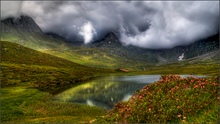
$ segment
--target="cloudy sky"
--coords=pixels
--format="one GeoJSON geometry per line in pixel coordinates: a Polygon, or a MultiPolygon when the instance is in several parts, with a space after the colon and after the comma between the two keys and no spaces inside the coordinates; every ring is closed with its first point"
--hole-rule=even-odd
{"type": "Polygon", "coordinates": [[[11,16],[18,17],[23,14],[32,17],[44,32],[54,32],[70,40],[89,43],[102,38],[106,36],[107,33],[114,32],[119,36],[122,43],[126,45],[133,45],[148,48],[170,48],[179,45],[188,44],[195,41],[218,33],[219,29],[219,1],[213,1],[209,2],[205,1],[185,1],[181,2],[177,1],[168,1],[164,2],[156,1],[153,2],[149,1],[139,2],[141,1],[98,1],[94,2],[88,1],[53,1],[48,2],[38,1],[25,1],[21,2],[17,1],[3,2],[1,0],[1,20],[11,16]]]}

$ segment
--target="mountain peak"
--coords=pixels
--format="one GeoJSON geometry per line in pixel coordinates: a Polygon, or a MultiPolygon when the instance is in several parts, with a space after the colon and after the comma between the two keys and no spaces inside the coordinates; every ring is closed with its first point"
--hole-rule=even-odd
{"type": "Polygon", "coordinates": [[[111,32],[107,34],[104,39],[103,39],[99,41],[94,42],[93,45],[93,46],[102,47],[110,47],[117,46],[121,46],[121,44],[118,37],[114,32],[111,32]]]}
{"type": "Polygon", "coordinates": [[[6,31],[7,31],[7,26],[14,27],[18,30],[24,32],[30,32],[28,31],[34,32],[38,32],[42,33],[42,30],[40,28],[33,19],[29,16],[21,15],[23,16],[21,16],[18,18],[13,18],[11,17],[4,20],[1,20],[1,23],[3,28],[3,32],[6,31]]]}
{"type": "Polygon", "coordinates": [[[104,40],[105,41],[110,42],[108,43],[119,42],[119,38],[118,37],[114,32],[111,32],[107,34],[104,40]]]}
{"type": "Polygon", "coordinates": [[[108,37],[112,37],[117,38],[117,36],[114,32],[110,32],[105,36],[108,37]]]}

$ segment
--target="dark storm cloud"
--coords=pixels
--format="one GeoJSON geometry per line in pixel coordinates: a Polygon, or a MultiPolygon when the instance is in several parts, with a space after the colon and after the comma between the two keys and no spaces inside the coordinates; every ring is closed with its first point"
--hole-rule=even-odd
{"type": "Polygon", "coordinates": [[[23,5],[23,11],[29,12],[27,14],[33,17],[44,31],[48,32],[49,31],[54,31],[59,34],[61,34],[66,37],[71,39],[82,40],[82,36],[78,33],[80,29],[85,23],[90,22],[98,34],[94,35],[94,40],[102,38],[108,33],[112,31],[119,33],[121,27],[125,28],[127,29],[126,34],[130,34],[135,35],[141,32],[146,31],[149,26],[147,18],[147,14],[151,11],[145,11],[145,9],[137,8],[136,4],[125,2],[93,2],[85,1],[83,2],[65,2],[61,4],[56,3],[56,2],[49,4],[49,2],[43,4],[39,2],[26,2],[23,5]],[[40,10],[29,10],[28,6],[33,5],[35,3],[34,7],[42,9],[40,10]],[[41,16],[34,16],[38,14],[41,13],[41,16]]]}
{"type": "MultiPolygon", "coordinates": [[[[148,1],[143,2],[137,1],[116,1],[112,2],[108,1],[77,1],[56,1],[52,2],[32,1],[24,1],[22,4],[17,2],[17,7],[18,11],[10,15],[19,15],[18,12],[27,14],[33,18],[42,29],[45,32],[53,32],[75,41],[88,41],[86,43],[102,38],[108,33],[112,31],[118,33],[120,37],[120,41],[127,45],[133,45],[148,48],[169,48],[174,46],[187,44],[194,41],[217,33],[219,29],[219,2],[193,1],[195,2],[162,2],[156,1],[152,2],[148,1]]],[[[5,9],[3,12],[4,18],[9,14],[9,9],[5,9]]]]}

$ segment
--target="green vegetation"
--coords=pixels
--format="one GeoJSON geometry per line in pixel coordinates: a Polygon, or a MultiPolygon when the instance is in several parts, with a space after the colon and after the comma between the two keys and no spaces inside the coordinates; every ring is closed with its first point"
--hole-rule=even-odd
{"type": "MultiPolygon", "coordinates": [[[[100,116],[104,116],[107,112],[102,109],[74,103],[55,102],[52,95],[62,91],[70,87],[75,86],[86,80],[97,77],[111,74],[116,75],[127,75],[150,74],[194,74],[217,75],[219,74],[219,64],[217,60],[211,60],[197,61],[191,60],[178,63],[172,63],[167,65],[153,66],[152,64],[132,61],[133,60],[124,61],[124,59],[117,56],[111,55],[95,48],[87,48],[70,49],[64,45],[60,44],[61,48],[57,50],[59,42],[54,44],[39,42],[41,39],[37,36],[39,39],[35,41],[28,40],[26,45],[22,45],[16,37],[10,37],[15,40],[14,42],[1,41],[1,96],[1,121],[4,123],[21,123],[25,122],[32,123],[40,123],[44,122],[49,123],[59,123],[63,122],[70,123],[88,123],[96,118],[103,122],[110,121],[116,121],[114,117],[103,120],[100,116]],[[118,70],[120,68],[124,68],[129,71],[129,74],[118,70]],[[83,66],[85,65],[89,65],[91,67],[83,66]],[[142,70],[144,66],[146,70],[142,70]],[[44,44],[46,47],[42,47],[44,44]],[[100,68],[94,68],[96,67],[102,67],[100,68]]],[[[197,122],[202,122],[208,118],[210,118],[209,122],[215,122],[218,103],[212,101],[217,97],[211,97],[209,92],[206,94],[201,91],[201,103],[204,103],[204,99],[207,98],[208,102],[194,114],[191,116],[186,115],[187,119],[185,120],[190,122],[194,120],[197,122]],[[211,106],[207,108],[206,104],[211,104],[211,106]]],[[[175,118],[173,122],[181,120],[179,118],[175,118]]],[[[208,84],[206,88],[210,88],[213,86],[208,84]]],[[[129,103],[119,103],[124,105],[129,103]]],[[[193,92],[197,93],[197,91],[192,90],[193,92]]],[[[164,88],[161,83],[161,88],[164,88]]],[[[153,88],[160,88],[158,86],[153,88]]],[[[136,93],[137,94],[143,93],[142,92],[136,93]]],[[[151,86],[152,88],[156,83],[151,86]]],[[[190,97],[195,98],[192,95],[190,97]]]]}
{"type": "Polygon", "coordinates": [[[12,27],[10,27],[11,32],[1,32],[1,41],[7,41],[19,44],[26,47],[36,50],[41,50],[52,49],[57,48],[64,49],[68,48],[66,43],[60,40],[48,37],[41,33],[24,31],[24,32],[19,31],[16,29],[12,27]]]}
{"type": "Polygon", "coordinates": [[[51,123],[52,122],[84,122],[88,123],[89,121],[97,116],[103,115],[106,111],[99,108],[86,106],[87,105],[81,105],[74,103],[62,103],[53,101],[53,94],[61,91],[72,86],[76,85],[80,82],[93,78],[97,76],[105,75],[109,73],[114,71],[107,69],[99,69],[83,66],[72,62],[27,48],[22,46],[15,43],[1,41],[1,107],[1,120],[3,123],[36,122],[40,123],[45,122],[51,123]]]}
{"type": "MultiPolygon", "coordinates": [[[[12,26],[8,26],[4,25],[11,31],[9,32],[1,32],[1,40],[16,43],[26,47],[32,49],[58,57],[78,64],[96,68],[105,68],[116,69],[123,68],[127,69],[131,71],[139,71],[136,73],[141,74],[141,73],[146,74],[192,74],[190,73],[197,74],[205,74],[214,75],[218,74],[217,68],[219,67],[218,62],[219,64],[219,52],[215,58],[218,58],[215,60],[212,59],[214,58],[206,59],[202,64],[201,61],[204,58],[199,58],[195,60],[188,60],[184,62],[179,63],[173,63],[159,66],[155,66],[154,60],[156,55],[149,53],[142,53],[146,55],[146,58],[143,58],[142,54],[136,54],[131,52],[127,53],[125,48],[121,47],[116,44],[112,44],[107,47],[101,48],[82,46],[71,46],[63,41],[55,38],[50,37],[38,32],[27,32],[29,31],[22,32],[18,30],[12,26]],[[135,58],[133,59],[127,59],[129,58],[135,58]],[[165,68],[162,71],[161,68],[165,68]],[[115,51],[112,53],[113,49],[115,51]]],[[[168,52],[166,56],[170,56],[171,53],[168,52]]],[[[170,57],[173,59],[178,57],[170,57]]],[[[203,50],[202,48],[199,49],[203,50]]]]}
{"type": "Polygon", "coordinates": [[[70,61],[59,58],[43,53],[30,49],[14,43],[8,42],[3,42],[2,40],[1,45],[2,49],[1,50],[2,55],[1,57],[2,61],[1,66],[2,70],[2,74],[1,87],[12,86],[25,86],[34,87],[47,92],[51,93],[55,93],[62,88],[68,87],[68,85],[75,84],[82,81],[87,80],[96,76],[105,75],[105,74],[114,71],[107,69],[100,69],[89,67],[84,66],[74,63],[70,61]]]}
{"type": "Polygon", "coordinates": [[[74,48],[70,48],[65,50],[54,49],[46,50],[41,50],[41,52],[47,53],[61,58],[66,59],[73,62],[78,63],[92,67],[99,68],[110,68],[112,69],[125,68],[136,71],[138,71],[142,69],[141,66],[150,66],[154,65],[151,63],[147,63],[142,61],[130,60],[127,59],[126,56],[120,56],[112,54],[103,50],[101,50],[97,48],[90,48],[81,46],[77,47],[71,46],[74,48]]]}
{"type": "MultiPolygon", "coordinates": [[[[137,91],[128,102],[121,102],[116,105],[115,108],[107,113],[105,109],[72,103],[58,102],[53,99],[53,95],[71,87],[75,86],[86,80],[100,76],[110,75],[129,75],[152,74],[197,74],[214,76],[219,75],[219,52],[212,57],[208,56],[215,54],[210,54],[181,62],[154,66],[157,62],[155,53],[139,51],[138,53],[134,52],[132,47],[128,49],[116,43],[109,44],[109,41],[104,43],[103,47],[71,46],[60,39],[50,37],[38,31],[30,29],[24,26],[18,27],[9,22],[1,22],[2,29],[1,36],[1,114],[1,123],[87,123],[94,122],[98,123],[113,122],[184,122],[217,122],[219,108],[218,103],[219,97],[217,97],[218,85],[217,87],[218,78],[198,79],[192,78],[181,78],[177,76],[163,76],[160,81],[145,87],[141,91],[137,91]],[[96,117],[98,120],[94,121],[96,117]]],[[[210,44],[204,44],[202,43],[193,45],[200,46],[196,51],[193,46],[189,48],[193,51],[188,51],[189,56],[198,55],[217,48],[218,37],[211,40],[210,44]],[[217,41],[215,46],[212,41],[217,41]]],[[[169,58],[170,60],[175,59],[180,55],[171,53],[174,51],[163,52],[161,57],[169,58]]],[[[91,87],[96,86],[91,83],[91,87]]],[[[36,24],[30,21],[30,24],[36,24]]],[[[105,91],[104,87],[101,93],[105,91]]]]}
{"type": "Polygon", "coordinates": [[[120,102],[111,110],[110,110],[104,118],[100,118],[95,122],[110,122],[133,123],[166,123],[173,122],[171,123],[184,122],[205,122],[218,123],[218,106],[219,108],[218,100],[219,102],[218,85],[219,77],[207,78],[197,78],[191,77],[185,78],[181,78],[177,75],[169,75],[167,76],[161,76],[161,79],[159,81],[152,84],[144,87],[141,91],[137,91],[127,102],[120,102]]]}
{"type": "Polygon", "coordinates": [[[97,48],[90,48],[82,46],[70,46],[66,43],[62,41],[52,38],[47,37],[42,34],[34,32],[20,32],[15,29],[11,29],[13,33],[10,33],[2,32],[1,37],[1,41],[5,41],[14,43],[19,44],[28,48],[32,49],[58,57],[82,65],[84,65],[97,68],[109,68],[113,69],[122,68],[127,68],[133,70],[140,70],[140,66],[144,65],[146,66],[153,65],[142,61],[128,60],[125,55],[124,57],[113,54],[109,54],[109,49],[107,53],[106,50],[102,50],[97,48]]]}
{"type": "Polygon", "coordinates": [[[145,69],[147,70],[140,72],[136,72],[139,74],[173,74],[187,74],[202,75],[215,76],[219,75],[219,61],[213,60],[209,59],[211,60],[200,61],[196,60],[198,61],[192,63],[191,61],[183,61],[183,62],[167,64],[168,65],[152,66],[145,69]]]}
{"type": "Polygon", "coordinates": [[[82,105],[74,103],[68,103],[56,102],[52,100],[53,96],[47,93],[25,87],[17,86],[19,87],[12,87],[2,88],[1,93],[2,97],[1,98],[1,119],[2,123],[44,123],[42,122],[51,123],[71,123],[78,123],[80,122],[89,123],[89,121],[98,116],[100,116],[106,113],[106,111],[99,108],[86,106],[87,105],[82,105]]]}

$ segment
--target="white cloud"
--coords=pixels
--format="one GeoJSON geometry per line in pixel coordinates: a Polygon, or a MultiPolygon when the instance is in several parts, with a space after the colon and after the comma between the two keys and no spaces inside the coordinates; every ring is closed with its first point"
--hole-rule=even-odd
{"type": "Polygon", "coordinates": [[[82,37],[83,35],[84,41],[85,44],[90,43],[93,39],[93,35],[97,34],[96,33],[95,29],[94,29],[92,24],[90,22],[86,22],[81,28],[80,26],[80,32],[79,33],[82,37]]]}
{"type": "Polygon", "coordinates": [[[75,41],[80,41],[84,40],[85,44],[102,38],[109,32],[118,32],[120,37],[121,42],[126,43],[124,44],[148,48],[170,48],[175,46],[188,44],[200,39],[216,34],[219,30],[219,1],[163,1],[165,2],[157,1],[92,1],[39,1],[24,1],[22,4],[18,2],[14,2],[9,6],[3,5],[2,17],[12,16],[16,16],[20,14],[20,8],[22,8],[22,12],[31,16],[42,29],[45,32],[53,32],[69,38],[75,41]],[[73,25],[81,28],[80,33],[77,28],[69,28],[73,25]],[[84,24],[84,20],[88,20],[89,23],[84,24]]]}
{"type": "Polygon", "coordinates": [[[20,1],[1,1],[1,19],[4,19],[10,17],[16,17],[16,18],[20,16],[21,12],[21,10],[22,2],[20,1]]]}
{"type": "Polygon", "coordinates": [[[165,2],[162,4],[158,4],[154,2],[152,7],[156,10],[155,13],[149,16],[150,22],[151,25],[149,29],[144,32],[138,34],[133,36],[128,35],[122,28],[122,34],[121,41],[128,45],[135,45],[140,47],[151,48],[167,48],[179,45],[183,45],[209,36],[218,33],[218,28],[219,30],[218,23],[219,15],[216,14],[220,11],[217,2],[181,2],[184,4],[182,5],[178,2],[165,2]]]}

